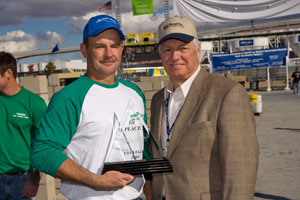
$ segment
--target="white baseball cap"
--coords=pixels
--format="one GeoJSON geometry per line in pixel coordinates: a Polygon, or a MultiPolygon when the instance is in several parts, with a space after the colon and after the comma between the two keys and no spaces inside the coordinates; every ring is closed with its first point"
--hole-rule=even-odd
{"type": "Polygon", "coordinates": [[[169,18],[161,23],[158,29],[159,43],[160,44],[164,41],[168,39],[177,39],[187,43],[191,42],[194,38],[198,40],[196,29],[196,28],[193,22],[189,18],[182,16],[177,16],[169,18]]]}

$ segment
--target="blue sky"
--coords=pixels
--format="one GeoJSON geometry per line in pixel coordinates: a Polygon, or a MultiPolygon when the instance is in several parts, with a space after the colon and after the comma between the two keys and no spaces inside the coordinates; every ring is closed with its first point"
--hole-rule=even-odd
{"type": "MultiPolygon", "coordinates": [[[[109,0],[57,0],[22,0],[0,1],[0,51],[5,51],[14,52],[47,49],[53,48],[57,44],[61,47],[76,46],[82,42],[82,31],[86,23],[90,17],[100,14],[105,14],[114,15],[111,10],[105,11],[99,14],[98,8],[109,0]]],[[[121,6],[122,27],[125,34],[139,32],[157,31],[156,30],[160,22],[164,20],[163,11],[163,0],[154,0],[154,15],[148,15],[132,16],[131,0],[120,0],[121,6]]],[[[78,59],[83,59],[79,51],[75,53],[57,54],[45,56],[39,56],[19,60],[19,63],[26,64],[41,62],[53,61],[57,59],[63,60],[78,59]]]]}
{"type": "MultiPolygon", "coordinates": [[[[1,37],[3,33],[11,33],[14,31],[22,31],[26,34],[33,36],[35,36],[36,43],[41,44],[27,50],[45,49],[52,48],[58,43],[60,47],[65,46],[63,47],[79,45],[81,41],[82,36],[80,31],[76,32],[72,31],[72,26],[68,25],[69,17],[62,17],[64,18],[44,19],[40,18],[34,19],[25,19],[23,23],[17,26],[10,25],[6,26],[0,26],[1,37]],[[57,33],[57,36],[53,35],[47,36],[46,32],[50,32],[49,31],[53,33],[57,33]]],[[[42,61],[49,59],[51,60],[62,59],[81,59],[80,52],[65,55],[67,54],[59,54],[48,56],[42,56],[23,59],[20,60],[20,63],[28,63],[42,61]]],[[[18,44],[14,44],[12,50],[18,51],[20,49],[18,44]]],[[[22,40],[21,38],[18,39],[22,40]]]]}

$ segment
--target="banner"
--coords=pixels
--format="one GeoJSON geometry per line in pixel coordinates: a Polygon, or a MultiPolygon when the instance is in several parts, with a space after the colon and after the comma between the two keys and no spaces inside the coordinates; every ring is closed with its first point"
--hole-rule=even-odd
{"type": "Polygon", "coordinates": [[[247,69],[251,68],[270,67],[276,67],[285,65],[285,58],[287,55],[287,48],[277,48],[275,49],[267,49],[255,50],[243,51],[234,53],[226,54],[212,54],[212,59],[211,57],[212,65],[212,71],[224,71],[228,70],[247,69]]]}
{"type": "Polygon", "coordinates": [[[136,15],[138,15],[153,14],[153,4],[152,0],[132,0],[132,8],[134,17],[136,15]]]}
{"type": "Polygon", "coordinates": [[[167,74],[165,70],[163,69],[165,68],[154,68],[150,69],[150,74],[151,78],[153,76],[167,76],[167,74]]]}
{"type": "Polygon", "coordinates": [[[265,19],[281,17],[300,13],[300,0],[245,0],[241,1],[233,0],[207,0],[203,1],[197,0],[174,0],[173,3],[174,11],[174,15],[190,17],[194,22],[228,22],[244,20],[265,19]]]}

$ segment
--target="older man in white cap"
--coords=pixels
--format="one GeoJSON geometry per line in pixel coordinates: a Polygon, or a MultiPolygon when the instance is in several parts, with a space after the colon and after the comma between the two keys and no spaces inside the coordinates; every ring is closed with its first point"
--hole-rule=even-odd
{"type": "Polygon", "coordinates": [[[158,29],[159,39],[159,49],[164,67],[170,78],[170,82],[153,96],[151,104],[151,128],[153,136],[160,146],[160,150],[153,148],[154,157],[160,157],[165,156],[173,166],[174,173],[153,174],[152,186],[153,190],[153,199],[182,200],[198,200],[202,199],[219,200],[224,199],[248,200],[253,199],[258,163],[258,146],[253,113],[249,98],[244,88],[237,82],[218,76],[212,75],[200,66],[199,61],[201,45],[198,41],[196,29],[192,21],[185,17],[175,16],[161,23],[158,29]]]}

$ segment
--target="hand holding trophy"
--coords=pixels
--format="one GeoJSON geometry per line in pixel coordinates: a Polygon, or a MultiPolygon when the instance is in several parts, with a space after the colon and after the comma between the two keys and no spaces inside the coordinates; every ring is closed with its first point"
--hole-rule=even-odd
{"type": "Polygon", "coordinates": [[[114,118],[113,127],[109,148],[107,152],[102,174],[108,171],[113,170],[134,175],[152,173],[164,173],[173,171],[172,167],[169,162],[166,158],[158,158],[147,160],[143,160],[143,156],[144,144],[145,140],[152,140],[157,149],[159,147],[151,134],[140,113],[134,112],[132,104],[129,102],[126,110],[124,114],[124,117],[120,122],[115,114],[114,118]]]}

